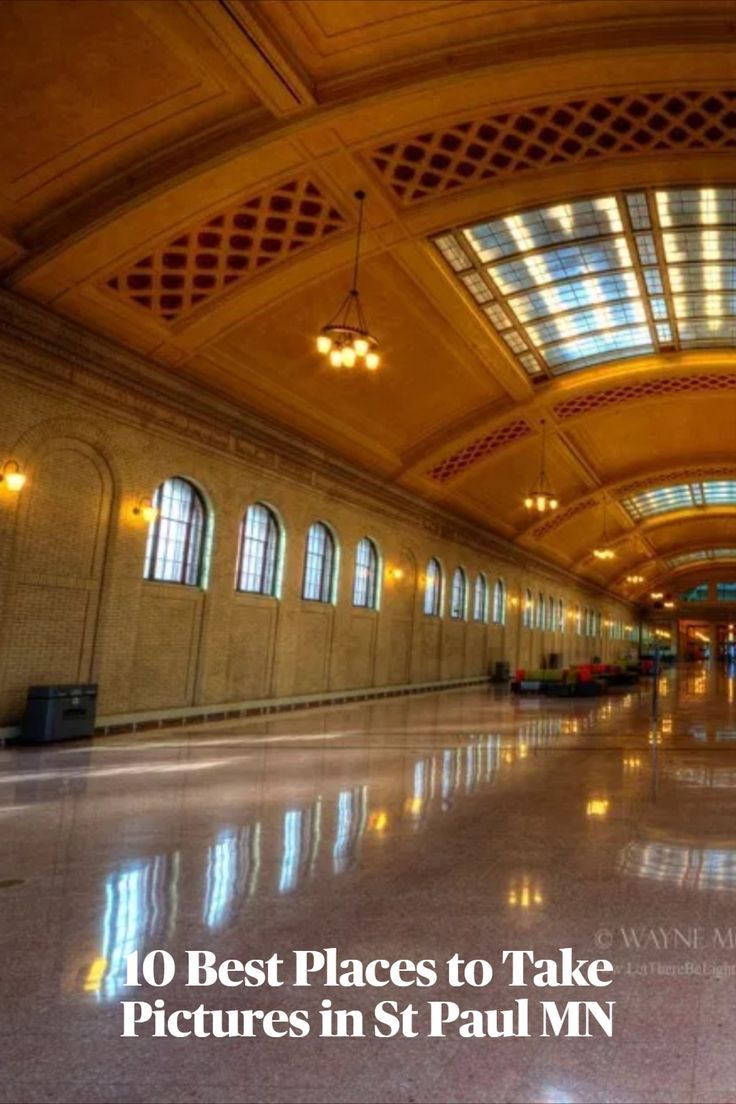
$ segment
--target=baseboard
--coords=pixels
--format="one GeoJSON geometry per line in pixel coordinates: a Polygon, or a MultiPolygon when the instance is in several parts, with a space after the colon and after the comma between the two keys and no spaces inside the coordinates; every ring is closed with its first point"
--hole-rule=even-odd
{"type": "MultiPolygon", "coordinates": [[[[120,714],[102,715],[96,719],[95,735],[107,735],[229,720],[300,710],[305,710],[386,698],[435,692],[489,684],[490,675],[456,679],[445,679],[427,682],[331,691],[288,697],[261,699],[150,711],[143,711],[120,714]]],[[[0,744],[20,736],[20,725],[0,727],[0,744]]]]}

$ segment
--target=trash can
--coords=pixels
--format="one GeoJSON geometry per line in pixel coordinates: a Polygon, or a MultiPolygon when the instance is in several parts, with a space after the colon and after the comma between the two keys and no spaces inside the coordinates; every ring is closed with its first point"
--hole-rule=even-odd
{"type": "Polygon", "coordinates": [[[43,744],[55,741],[93,736],[95,724],[97,689],[97,684],[32,686],[28,690],[25,713],[22,727],[21,740],[23,744],[43,744]]]}
{"type": "Polygon", "coordinates": [[[510,665],[507,661],[496,661],[492,678],[493,683],[503,683],[509,681],[511,676],[510,665]]]}

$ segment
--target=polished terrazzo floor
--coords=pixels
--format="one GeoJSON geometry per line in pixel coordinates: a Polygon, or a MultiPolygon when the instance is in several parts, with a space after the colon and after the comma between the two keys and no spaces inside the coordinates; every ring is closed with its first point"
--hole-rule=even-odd
{"type": "MultiPolygon", "coordinates": [[[[731,1101],[736,1094],[736,683],[726,672],[696,668],[661,678],[660,716],[651,724],[651,683],[591,701],[516,700],[499,691],[472,690],[74,745],[0,751],[0,889],[2,1101],[541,1101],[731,1101]],[[220,957],[253,958],[335,946],[343,957],[448,959],[453,953],[496,960],[501,949],[532,947],[540,956],[570,945],[579,957],[609,956],[618,972],[601,999],[615,999],[614,1038],[442,1039],[189,1039],[121,1038],[121,999],[155,1000],[159,990],[125,988],[124,957],[133,950],[209,948],[220,957]]],[[[243,989],[205,995],[211,1006],[318,1009],[324,990],[246,994],[243,989]]],[[[440,985],[430,996],[474,1007],[509,1007],[510,991],[453,992],[440,985]]],[[[407,1000],[406,990],[339,992],[334,1004],[368,1010],[380,999],[407,1000]]],[[[192,1008],[203,999],[176,980],[164,991],[168,1006],[192,1008]]],[[[590,999],[589,993],[560,989],[556,999],[590,999]]]]}

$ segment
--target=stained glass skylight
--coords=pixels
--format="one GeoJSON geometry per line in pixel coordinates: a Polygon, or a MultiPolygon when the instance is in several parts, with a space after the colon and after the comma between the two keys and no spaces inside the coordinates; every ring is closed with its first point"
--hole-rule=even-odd
{"type": "Polygon", "coordinates": [[[634,520],[690,508],[719,505],[736,506],[736,480],[720,480],[688,483],[659,487],[624,497],[620,502],[634,520]]]}
{"type": "Polygon", "coordinates": [[[452,229],[434,238],[434,243],[461,284],[530,376],[540,379],[630,357],[696,347],[736,346],[736,187],[695,187],[618,193],[528,210],[463,228],[452,229]]]}
{"type": "Polygon", "coordinates": [[[712,548],[681,553],[667,559],[668,566],[675,568],[687,565],[687,564],[717,559],[732,559],[736,560],[736,548],[712,548]]]}

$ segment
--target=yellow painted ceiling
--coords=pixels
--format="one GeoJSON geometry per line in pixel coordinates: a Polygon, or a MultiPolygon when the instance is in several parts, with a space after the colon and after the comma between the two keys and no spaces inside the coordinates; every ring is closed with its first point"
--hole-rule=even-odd
{"type": "Polygon", "coordinates": [[[429,239],[444,230],[531,207],[640,188],[736,184],[736,84],[732,6],[719,0],[579,0],[572,2],[513,0],[57,0],[4,0],[0,99],[0,271],[5,287],[150,356],[177,376],[198,382],[369,469],[600,583],[630,594],[626,573],[674,579],[666,558],[680,550],[736,545],[736,511],[698,511],[635,523],[618,504],[630,485],[660,486],[677,479],[736,476],[733,436],[736,390],[736,354],[732,348],[671,352],[599,366],[534,384],[494,328],[460,289],[429,239]],[[349,286],[358,187],[368,192],[361,290],[371,327],[381,342],[383,365],[373,376],[329,369],[314,350],[314,338],[349,286]],[[542,419],[549,431],[549,474],[562,503],[557,517],[534,525],[520,502],[538,468],[542,419]],[[617,560],[603,566],[589,555],[600,536],[604,501],[617,560]]]}

